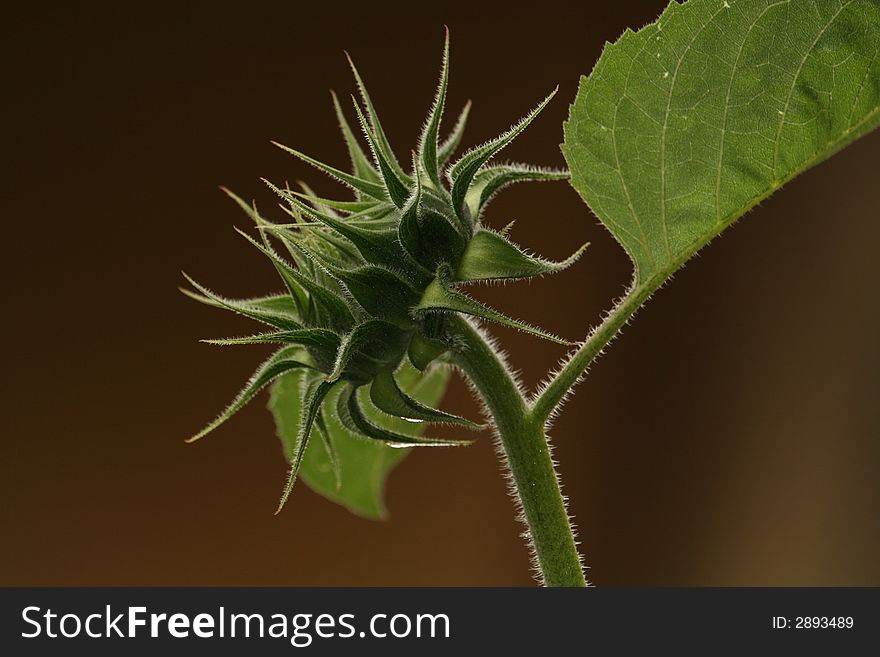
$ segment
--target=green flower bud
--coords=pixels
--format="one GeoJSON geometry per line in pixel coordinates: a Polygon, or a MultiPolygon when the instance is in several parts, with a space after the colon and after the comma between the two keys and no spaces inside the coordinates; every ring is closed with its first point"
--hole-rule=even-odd
{"type": "MultiPolygon", "coordinates": [[[[508,131],[448,164],[462,135],[470,107],[466,106],[450,136],[441,143],[439,133],[445,104],[448,67],[448,34],[439,87],[408,171],[395,158],[361,77],[352,65],[364,108],[354,104],[371,158],[356,139],[335,95],[332,99],[351,160],[350,174],[285,146],[277,145],[352,189],[354,200],[320,199],[306,187],[300,192],[266,183],[281,198],[291,222],[269,222],[254,208],[228,192],[254,220],[257,237],[241,234],[273,264],[285,286],[286,293],[254,299],[234,300],[223,298],[187,277],[194,289],[185,293],[208,305],[227,309],[269,326],[273,330],[246,337],[207,341],[217,345],[275,343],[282,346],[261,366],[231,405],[213,422],[190,440],[197,440],[228,419],[273,379],[293,369],[306,371],[299,436],[291,457],[291,473],[279,510],[288,496],[314,426],[327,442],[329,432],[320,429],[322,404],[333,387],[341,388],[331,412],[354,434],[396,446],[466,444],[470,442],[416,438],[392,431],[368,419],[356,390],[369,385],[369,401],[385,414],[421,422],[446,423],[478,428],[477,424],[418,402],[401,389],[394,376],[405,358],[422,371],[452,347],[444,333],[444,315],[463,312],[566,344],[563,340],[485,306],[456,288],[459,283],[528,278],[558,272],[575,262],[584,249],[558,264],[529,255],[501,234],[481,226],[482,211],[497,191],[517,181],[566,179],[568,173],[515,164],[492,166],[487,163],[529,125],[554,95],[555,91],[508,131]]],[[[334,446],[326,444],[331,460],[334,446]]]]}

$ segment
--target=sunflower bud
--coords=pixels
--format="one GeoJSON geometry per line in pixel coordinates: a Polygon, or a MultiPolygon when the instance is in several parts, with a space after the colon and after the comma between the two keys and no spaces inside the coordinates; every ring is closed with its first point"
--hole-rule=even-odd
{"type": "Polygon", "coordinates": [[[245,337],[206,341],[222,345],[268,343],[281,345],[257,370],[243,390],[218,418],[189,440],[200,439],[234,414],[270,381],[293,370],[304,372],[299,433],[288,455],[292,469],[279,509],[286,501],[312,433],[317,428],[332,462],[334,455],[331,432],[321,429],[322,414],[331,413],[354,435],[395,446],[458,445],[470,442],[408,436],[371,420],[363,405],[368,401],[386,415],[416,421],[480,428],[469,420],[422,404],[402,389],[395,376],[405,359],[423,371],[453,346],[444,333],[444,318],[449,313],[464,313],[509,326],[564,344],[563,340],[488,307],[458,289],[460,283],[521,279],[551,274],[570,266],[584,250],[559,263],[533,256],[481,223],[482,211],[496,193],[513,182],[566,179],[568,173],[515,164],[491,166],[489,162],[530,124],[554,96],[555,91],[507,132],[471,150],[449,165],[463,133],[470,105],[464,108],[451,134],[441,142],[439,134],[446,99],[449,45],[447,36],[438,91],[409,166],[404,170],[392,151],[362,79],[352,64],[363,108],[355,100],[355,109],[370,156],[355,137],[335,94],[332,100],[351,159],[350,174],[283,145],[276,145],[352,189],[353,200],[320,199],[305,186],[300,192],[266,182],[279,197],[290,221],[270,222],[253,207],[227,191],[254,221],[257,236],[241,235],[272,263],[284,285],[285,292],[255,299],[230,300],[187,278],[195,290],[185,293],[201,302],[238,313],[270,327],[268,331],[245,337]],[[355,394],[365,386],[369,396],[355,394]]]}

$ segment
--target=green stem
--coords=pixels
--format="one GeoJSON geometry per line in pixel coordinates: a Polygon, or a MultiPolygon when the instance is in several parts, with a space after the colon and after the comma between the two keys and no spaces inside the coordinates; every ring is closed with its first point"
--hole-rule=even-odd
{"type": "Polygon", "coordinates": [[[594,329],[588,338],[547,385],[532,405],[532,412],[536,419],[546,422],[592,362],[629,319],[644,303],[657,287],[641,286],[628,293],[614,308],[600,325],[594,329]]]}
{"type": "Polygon", "coordinates": [[[544,421],[534,417],[510,372],[489,343],[472,325],[459,316],[452,316],[448,325],[460,346],[452,358],[467,374],[483,398],[494,421],[510,470],[511,477],[521,503],[524,519],[528,527],[538,566],[546,586],[586,586],[583,570],[544,430],[544,421]]]}

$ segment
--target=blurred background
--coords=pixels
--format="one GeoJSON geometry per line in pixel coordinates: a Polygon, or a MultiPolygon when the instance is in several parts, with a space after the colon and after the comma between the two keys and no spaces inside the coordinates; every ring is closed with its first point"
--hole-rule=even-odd
{"type": "MultiPolygon", "coordinates": [[[[216,188],[223,184],[271,209],[275,201],[259,179],[307,180],[322,194],[336,191],[331,181],[268,144],[272,138],[333,163],[346,163],[327,89],[346,94],[354,89],[342,52],[349,49],[362,71],[392,142],[401,155],[412,148],[434,93],[445,22],[453,34],[449,111],[474,100],[467,146],[497,135],[559,84],[557,100],[505,155],[511,159],[561,166],[561,125],[581,74],[589,73],[604,42],[654,19],[666,2],[544,3],[530,13],[502,2],[382,5],[357,10],[337,3],[22,3],[6,9],[2,26],[4,191],[2,455],[0,465],[0,585],[531,585],[528,557],[488,434],[470,449],[414,452],[389,478],[387,523],[362,520],[300,486],[282,516],[272,516],[287,471],[262,397],[200,444],[182,442],[226,405],[265,353],[260,347],[219,350],[196,340],[245,332],[248,322],[191,302],[178,293],[182,269],[230,297],[277,289],[274,270],[232,231],[249,220],[216,188]]],[[[880,585],[880,341],[880,310],[876,289],[880,136],[877,132],[792,183],[708,248],[648,304],[593,368],[552,429],[552,439],[592,582],[605,586],[706,585],[880,585]]],[[[572,339],[580,339],[624,291],[632,273],[625,254],[565,183],[515,187],[490,205],[487,222],[499,228],[515,218],[514,240],[548,257],[563,257],[584,240],[593,242],[585,259],[563,275],[475,291],[483,301],[572,339]]],[[[528,386],[536,385],[564,353],[548,342],[492,327],[528,386]]],[[[455,381],[445,399],[448,410],[476,414],[466,386],[455,381]]]]}

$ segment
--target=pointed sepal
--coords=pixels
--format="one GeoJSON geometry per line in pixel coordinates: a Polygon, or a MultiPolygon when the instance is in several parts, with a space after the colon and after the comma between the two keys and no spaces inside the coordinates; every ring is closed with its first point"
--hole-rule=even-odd
{"type": "Polygon", "coordinates": [[[438,155],[438,134],[445,106],[446,94],[448,82],[449,58],[449,28],[446,29],[440,80],[433,105],[419,141],[418,160],[428,179],[437,189],[441,189],[438,155]]]}
{"type": "Polygon", "coordinates": [[[409,195],[408,180],[398,175],[388,156],[379,145],[355,99],[353,98],[353,103],[365,135],[373,153],[389,197],[398,208],[403,207],[409,195]]]}
{"type": "Polygon", "coordinates": [[[220,296],[195,281],[184,272],[183,277],[199,292],[194,292],[185,288],[180,288],[181,292],[187,296],[206,305],[227,310],[279,329],[294,330],[302,328],[296,308],[290,296],[284,295],[275,295],[250,299],[232,299],[220,296]]]}
{"type": "MultiPolygon", "coordinates": [[[[263,218],[257,210],[255,203],[250,205],[244,202],[244,200],[225,187],[220,187],[251,219],[259,229],[272,224],[263,218]]],[[[286,278],[276,262],[276,269],[284,280],[289,292],[299,311],[300,317],[307,318],[308,296],[300,286],[291,284],[286,278]]],[[[271,247],[267,236],[261,229],[260,235],[264,246],[267,250],[271,251],[271,247]]]]}
{"type": "MultiPolygon", "coordinates": [[[[371,319],[357,325],[343,337],[337,351],[333,368],[326,378],[330,382],[338,380],[352,363],[354,357],[361,349],[366,351],[365,355],[370,359],[381,360],[391,354],[381,353],[387,350],[398,351],[398,347],[394,344],[393,336],[400,331],[397,326],[383,320],[371,319]],[[367,348],[374,345],[378,346],[377,350],[367,348]]],[[[372,373],[363,371],[363,381],[369,381],[372,373]]],[[[359,372],[350,372],[351,377],[356,377],[359,372]]]]}
{"type": "Polygon", "coordinates": [[[452,131],[438,148],[437,157],[439,167],[444,167],[457,149],[463,137],[468,118],[472,105],[471,101],[467,101],[460,113],[454,126],[452,131]]]}
{"type": "Polygon", "coordinates": [[[399,223],[397,227],[399,241],[412,260],[418,264],[421,271],[433,274],[441,263],[454,262],[466,247],[466,240],[457,226],[437,208],[431,206],[428,194],[424,194],[418,184],[416,190],[402,211],[399,223]]]}
{"type": "Polygon", "coordinates": [[[412,322],[408,309],[418,301],[418,294],[409,283],[396,273],[382,266],[368,265],[348,270],[337,270],[333,273],[340,279],[357,302],[372,316],[403,326],[407,326],[412,322]]]}
{"type": "Polygon", "coordinates": [[[350,158],[352,163],[352,169],[356,177],[370,182],[377,183],[381,182],[381,178],[379,174],[375,169],[355,136],[345,116],[338,98],[336,94],[331,90],[331,95],[334,108],[344,140],[348,149],[350,158]]]}
{"type": "Polygon", "coordinates": [[[410,361],[413,366],[423,373],[433,361],[449,350],[449,347],[437,340],[433,340],[417,332],[412,337],[409,344],[407,353],[410,361]]]}
{"type": "Polygon", "coordinates": [[[309,390],[305,399],[305,414],[293,448],[290,469],[287,477],[287,481],[275,513],[277,515],[284,507],[293,488],[312,430],[313,425],[318,414],[323,401],[333,384],[322,381],[315,385],[309,390]]]}
{"type": "Polygon", "coordinates": [[[287,263],[270,248],[258,243],[246,233],[236,229],[249,243],[270,258],[287,286],[292,290],[302,287],[308,292],[311,305],[317,315],[315,319],[322,324],[336,330],[347,330],[354,324],[354,318],[350,309],[344,300],[333,292],[323,287],[316,281],[302,274],[287,263]]]}
{"type": "Polygon", "coordinates": [[[396,176],[401,180],[409,182],[409,178],[400,166],[395,157],[392,149],[383,129],[377,113],[368,92],[365,84],[347,51],[345,54],[359,90],[363,102],[366,108],[370,126],[375,137],[377,148],[382,151],[384,158],[388,161],[396,176]]]}
{"type": "Polygon", "coordinates": [[[288,147],[282,144],[272,141],[274,145],[291,154],[341,182],[355,190],[380,201],[384,201],[386,197],[385,189],[383,185],[377,182],[373,182],[345,172],[310,157],[297,150],[288,147]]]}
{"type": "Polygon", "coordinates": [[[355,390],[353,390],[346,396],[343,422],[347,426],[354,427],[358,435],[371,439],[382,441],[390,446],[404,448],[422,446],[445,447],[470,445],[475,441],[469,440],[436,439],[412,436],[383,428],[368,419],[363,410],[355,390]]]}
{"type": "Polygon", "coordinates": [[[294,344],[319,350],[332,355],[338,350],[340,343],[340,337],[335,333],[329,330],[320,328],[308,328],[290,331],[279,331],[248,336],[231,338],[211,339],[203,339],[201,342],[217,346],[225,346],[259,344],[294,344]]]}
{"type": "Polygon", "coordinates": [[[335,483],[337,492],[342,487],[342,477],[341,464],[335,440],[332,432],[328,430],[322,413],[318,413],[315,419],[314,426],[314,430],[317,432],[328,458],[335,483]]]}
{"type": "Polygon", "coordinates": [[[487,167],[478,172],[467,192],[465,201],[472,216],[478,216],[495,194],[503,188],[518,182],[535,182],[568,180],[570,176],[568,171],[536,167],[528,165],[511,163],[497,166],[487,167]]]}
{"type": "Polygon", "coordinates": [[[453,184],[452,189],[452,200],[455,211],[463,221],[468,219],[464,202],[466,194],[476,174],[483,165],[516,138],[534,119],[546,106],[556,94],[556,89],[533,110],[505,133],[486,143],[469,151],[453,165],[449,172],[449,176],[453,184]]]}
{"type": "Polygon", "coordinates": [[[352,268],[341,267],[322,256],[308,249],[300,243],[293,244],[346,287],[349,293],[365,311],[374,317],[405,325],[410,323],[408,308],[418,300],[418,294],[409,283],[396,273],[387,268],[376,265],[368,265],[352,268]]]}
{"type": "Polygon", "coordinates": [[[460,260],[455,276],[455,282],[473,282],[477,281],[522,279],[560,272],[569,267],[578,260],[589,244],[584,245],[568,258],[558,262],[550,261],[528,254],[501,235],[486,229],[480,229],[469,242],[460,260]]]}
{"type": "Polygon", "coordinates": [[[298,368],[311,368],[310,364],[306,363],[300,347],[288,346],[280,349],[267,359],[254,373],[245,386],[235,398],[217,418],[196,434],[185,441],[191,443],[202,438],[225,422],[243,407],[266,385],[285,372],[298,368]]]}
{"type": "MultiPolygon", "coordinates": [[[[353,214],[367,213],[378,208],[382,204],[376,200],[356,201],[341,201],[319,197],[310,190],[306,191],[304,187],[304,192],[299,192],[292,190],[282,190],[287,194],[301,198],[309,202],[317,210],[326,212],[327,208],[353,214]]],[[[285,195],[285,200],[290,201],[285,195]]]]}
{"type": "Polygon", "coordinates": [[[416,309],[421,312],[434,311],[448,311],[459,312],[479,317],[506,326],[564,345],[573,344],[543,330],[507,316],[485,305],[465,294],[443,284],[439,278],[431,282],[426,289],[416,309]]]}
{"type": "Polygon", "coordinates": [[[403,251],[397,238],[397,231],[392,227],[385,229],[373,229],[365,228],[349,218],[341,219],[321,212],[314,208],[308,206],[298,199],[292,197],[288,200],[307,215],[340,234],[353,244],[366,262],[382,264],[389,267],[396,266],[408,271],[414,269],[416,263],[410,262],[407,254],[403,251]]]}
{"type": "Polygon", "coordinates": [[[369,392],[371,401],[378,409],[390,415],[403,418],[412,421],[459,425],[474,429],[483,429],[482,425],[473,422],[465,418],[426,406],[411,397],[401,390],[390,369],[383,369],[372,381],[369,392]]]}

